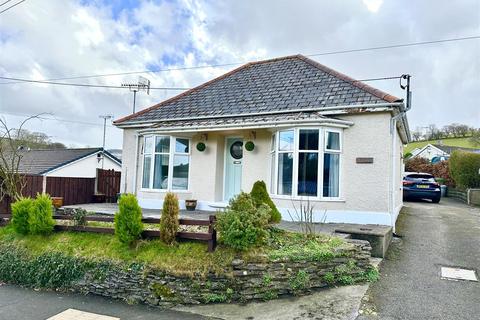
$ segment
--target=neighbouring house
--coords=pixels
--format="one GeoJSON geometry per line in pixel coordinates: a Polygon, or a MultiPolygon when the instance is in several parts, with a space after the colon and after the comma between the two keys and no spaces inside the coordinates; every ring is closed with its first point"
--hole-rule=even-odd
{"type": "Polygon", "coordinates": [[[198,208],[212,211],[227,204],[230,199],[241,191],[250,191],[255,181],[263,180],[267,183],[270,195],[286,220],[307,201],[314,207],[315,221],[393,225],[402,206],[403,145],[409,142],[409,131],[403,100],[355,80],[301,55],[291,56],[249,63],[203,84],[153,106],[115,121],[116,126],[123,129],[122,192],[136,193],[142,208],[161,208],[165,192],[170,191],[177,193],[183,206],[186,199],[198,199],[198,208]]]}
{"type": "Polygon", "coordinates": [[[480,153],[480,149],[466,148],[462,147],[450,146],[439,144],[428,144],[421,148],[417,148],[412,151],[412,155],[410,159],[418,157],[427,159],[432,162],[436,162],[436,159],[444,160],[449,158],[452,152],[457,150],[462,151],[476,153],[480,153]]]}
{"type": "Polygon", "coordinates": [[[120,149],[108,149],[107,152],[108,152],[115,157],[121,161],[122,154],[122,150],[120,149]]]}
{"type": "Polygon", "coordinates": [[[96,178],[96,174],[97,168],[109,170],[121,171],[121,161],[110,153],[101,148],[54,149],[25,149],[20,152],[21,158],[19,165],[19,172],[24,174],[39,175],[50,177],[66,177],[89,178],[96,178]]]}

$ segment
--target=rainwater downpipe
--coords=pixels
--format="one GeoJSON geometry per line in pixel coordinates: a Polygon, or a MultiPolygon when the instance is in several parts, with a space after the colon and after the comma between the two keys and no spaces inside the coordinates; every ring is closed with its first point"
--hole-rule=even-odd
{"type": "Polygon", "coordinates": [[[406,101],[406,105],[403,109],[403,104],[398,107],[399,113],[391,118],[390,123],[391,147],[392,145],[391,154],[391,166],[392,170],[391,174],[390,197],[391,204],[390,205],[390,211],[391,225],[393,229],[393,233],[395,234],[396,230],[395,224],[396,220],[396,201],[395,197],[397,185],[396,184],[396,175],[398,174],[396,166],[397,160],[396,162],[395,156],[397,152],[397,142],[395,131],[396,133],[397,122],[400,118],[402,122],[406,114],[411,108],[410,75],[402,75],[401,79],[406,79],[407,81],[406,85],[399,84],[402,89],[406,89],[407,93],[406,101]]]}

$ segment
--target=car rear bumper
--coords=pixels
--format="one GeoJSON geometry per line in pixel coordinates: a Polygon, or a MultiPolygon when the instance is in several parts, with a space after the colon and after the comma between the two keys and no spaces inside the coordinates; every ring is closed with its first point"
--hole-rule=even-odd
{"type": "Polygon", "coordinates": [[[418,199],[431,199],[440,198],[441,196],[441,190],[410,190],[404,189],[403,192],[403,197],[405,198],[418,199]]]}

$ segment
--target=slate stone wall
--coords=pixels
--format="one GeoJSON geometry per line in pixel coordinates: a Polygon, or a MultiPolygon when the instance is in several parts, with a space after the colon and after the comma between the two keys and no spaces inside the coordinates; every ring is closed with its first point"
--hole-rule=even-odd
{"type": "Polygon", "coordinates": [[[142,303],[154,306],[169,307],[179,304],[194,304],[233,301],[268,300],[284,295],[292,295],[305,294],[312,290],[336,284],[349,284],[364,280],[365,272],[370,268],[369,259],[371,255],[371,247],[367,241],[359,240],[348,240],[352,245],[341,248],[344,257],[336,258],[320,262],[279,260],[271,262],[266,256],[258,256],[247,262],[239,259],[233,260],[231,268],[226,275],[221,276],[213,274],[205,276],[175,276],[139,265],[138,267],[109,269],[102,275],[90,272],[80,281],[74,284],[72,290],[124,300],[129,303],[142,303]]]}

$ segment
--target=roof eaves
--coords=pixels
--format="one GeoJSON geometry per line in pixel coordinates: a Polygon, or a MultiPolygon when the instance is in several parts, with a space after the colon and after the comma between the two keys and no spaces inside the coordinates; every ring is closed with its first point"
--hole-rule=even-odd
{"type": "Polygon", "coordinates": [[[122,163],[122,161],[118,158],[108,151],[107,150],[103,150],[103,153],[109,157],[114,161],[118,163],[117,164],[121,165],[122,163]]]}

